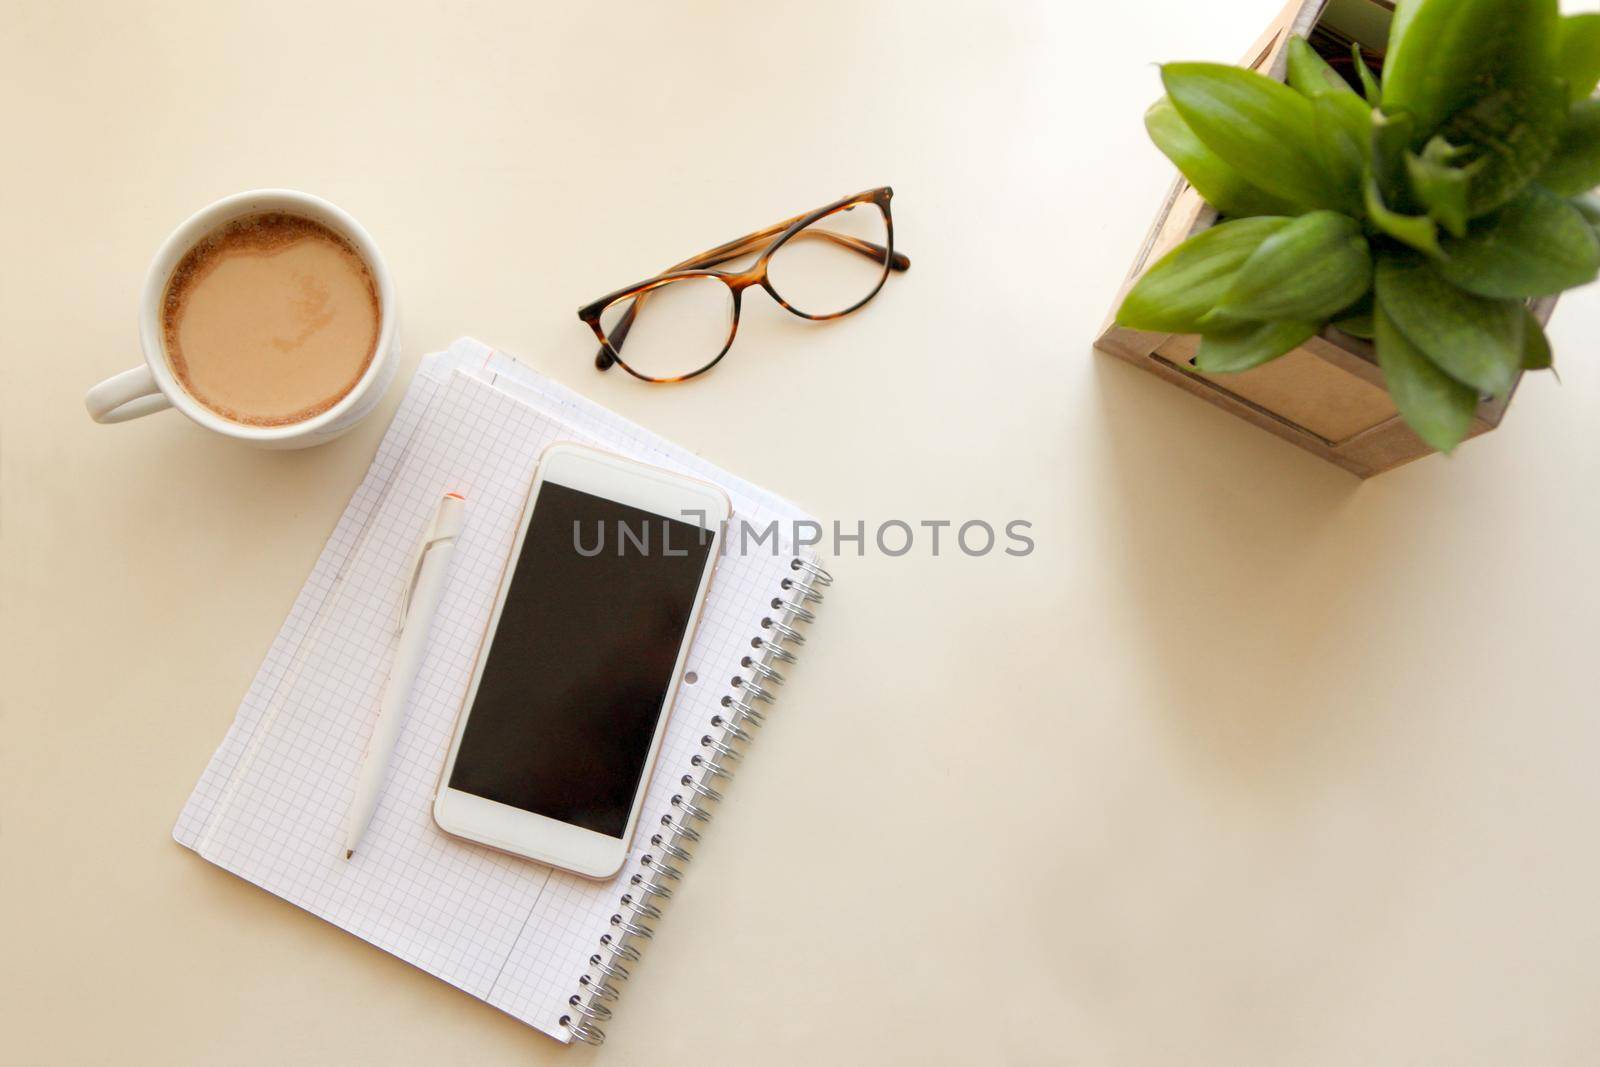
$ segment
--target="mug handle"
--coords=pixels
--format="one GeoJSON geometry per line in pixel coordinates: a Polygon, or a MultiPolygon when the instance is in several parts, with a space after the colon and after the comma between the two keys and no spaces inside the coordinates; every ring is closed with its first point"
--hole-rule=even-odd
{"type": "Polygon", "coordinates": [[[171,402],[161,391],[147,365],[140,365],[105,380],[90,389],[85,397],[85,406],[94,422],[107,424],[127,421],[171,407],[171,402]]]}

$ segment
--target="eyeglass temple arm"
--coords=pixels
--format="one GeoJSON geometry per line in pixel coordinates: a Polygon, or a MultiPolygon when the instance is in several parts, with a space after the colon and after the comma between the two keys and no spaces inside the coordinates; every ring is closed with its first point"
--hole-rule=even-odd
{"type": "MultiPolygon", "coordinates": [[[[718,246],[672,266],[661,273],[668,274],[683,270],[708,269],[747,254],[769,239],[783,232],[805,215],[798,215],[773,226],[718,246]]],[[[849,250],[883,264],[887,256],[890,269],[903,272],[911,266],[910,258],[899,252],[890,253],[884,246],[819,228],[805,231],[832,241],[849,250]]],[[[607,370],[616,361],[611,350],[621,351],[642,302],[650,293],[646,291],[635,297],[615,326],[606,332],[611,351],[603,344],[597,352],[595,363],[599,370],[607,370]]]]}
{"type": "MultiPolygon", "coordinates": [[[[694,269],[706,269],[745,255],[770,238],[781,233],[803,216],[797,216],[786,221],[707,251],[673,266],[663,273],[694,269]]],[[[911,265],[909,257],[897,252],[891,254],[882,245],[817,227],[801,231],[806,235],[822,237],[879,263],[884,263],[887,256],[890,268],[899,271],[906,271],[911,265]]]]}

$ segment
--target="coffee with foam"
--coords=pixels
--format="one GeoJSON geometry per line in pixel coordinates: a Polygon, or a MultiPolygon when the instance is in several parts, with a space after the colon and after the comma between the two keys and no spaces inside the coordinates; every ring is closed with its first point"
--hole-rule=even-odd
{"type": "Polygon", "coordinates": [[[162,332],[168,362],[183,389],[212,412],[235,422],[259,426],[282,426],[304,421],[333,407],[359,383],[374,358],[382,319],[379,294],[372,272],[349,241],[321,223],[293,214],[270,212],[234,219],[208,234],[181,259],[167,283],[162,306],[162,332]]]}

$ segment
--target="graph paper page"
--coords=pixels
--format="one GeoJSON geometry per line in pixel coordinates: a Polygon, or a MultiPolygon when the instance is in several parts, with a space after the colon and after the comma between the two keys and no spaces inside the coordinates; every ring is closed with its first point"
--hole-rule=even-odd
{"type": "Polygon", "coordinates": [[[681,686],[628,861],[610,882],[594,882],[448,838],[433,824],[428,808],[540,453],[556,440],[580,441],[720,483],[732,497],[736,517],[757,526],[798,517],[787,505],[616,417],[600,419],[557,394],[541,394],[542,379],[524,368],[481,359],[489,351],[473,343],[431,360],[409,393],[367,479],[358,491],[177,826],[174,836],[209,860],[564,1041],[568,1035],[559,1023],[638,863],[724,696],[789,569],[788,544],[730,550],[720,562],[688,663],[700,682],[681,686]],[[344,859],[342,840],[357,771],[391,660],[411,556],[441,494],[455,489],[468,497],[467,518],[376,816],[354,859],[344,859]],[[558,410],[565,423],[518,397],[558,410]]]}

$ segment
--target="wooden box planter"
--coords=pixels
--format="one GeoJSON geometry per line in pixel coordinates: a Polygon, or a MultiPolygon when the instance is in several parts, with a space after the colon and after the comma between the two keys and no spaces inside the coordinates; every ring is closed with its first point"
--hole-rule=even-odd
{"type": "MultiPolygon", "coordinates": [[[[1404,424],[1389,396],[1371,344],[1331,328],[1286,355],[1253,370],[1227,375],[1207,375],[1191,368],[1199,343],[1199,336],[1150,333],[1115,326],[1115,308],[1146,269],[1187,238],[1216,222],[1216,214],[1181,176],[1171,190],[1096,343],[1097,348],[1136,365],[1364,479],[1434,452],[1404,424]]],[[[1292,35],[1311,37],[1314,29],[1341,41],[1355,40],[1380,55],[1394,5],[1386,0],[1292,0],[1247,56],[1244,65],[1282,80],[1285,76],[1287,42],[1292,35]]],[[[1470,437],[1498,427],[1516,386],[1503,398],[1489,398],[1480,403],[1470,437]]],[[[1547,321],[1556,302],[1553,296],[1530,305],[1540,323],[1547,321]]]]}

